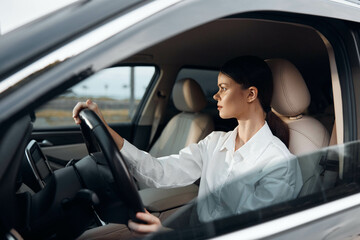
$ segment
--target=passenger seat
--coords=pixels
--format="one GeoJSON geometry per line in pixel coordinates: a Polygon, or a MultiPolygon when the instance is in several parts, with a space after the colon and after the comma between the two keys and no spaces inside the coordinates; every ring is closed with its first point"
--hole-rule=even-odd
{"type": "MultiPolygon", "coordinates": [[[[152,156],[157,157],[166,156],[172,154],[177,154],[183,148],[192,143],[196,143],[211,133],[214,129],[214,124],[211,116],[200,112],[207,104],[206,98],[199,84],[194,79],[186,78],[176,82],[173,89],[173,99],[175,107],[182,112],[172,118],[165,127],[160,136],[156,141],[149,152],[152,156]]],[[[140,195],[146,208],[151,211],[156,212],[161,212],[182,206],[197,196],[198,190],[198,186],[194,184],[184,187],[169,189],[159,189],[147,188],[146,185],[139,183],[140,195]]]]}
{"type": "Polygon", "coordinates": [[[152,156],[157,157],[165,156],[178,153],[183,148],[192,143],[196,143],[211,133],[214,129],[214,125],[213,120],[210,115],[200,112],[207,104],[206,98],[199,84],[194,79],[188,78],[179,80],[175,84],[172,93],[175,107],[181,112],[173,117],[168,123],[152,147],[149,152],[152,156]]]}

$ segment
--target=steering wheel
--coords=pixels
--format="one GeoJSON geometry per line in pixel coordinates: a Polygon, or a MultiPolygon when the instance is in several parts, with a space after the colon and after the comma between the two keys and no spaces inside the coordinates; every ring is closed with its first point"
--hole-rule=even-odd
{"type": "Polygon", "coordinates": [[[97,149],[102,151],[108,165],[113,176],[117,190],[121,195],[125,203],[129,208],[130,212],[130,218],[135,221],[140,222],[135,217],[135,212],[145,212],[143,204],[132,176],[131,176],[123,157],[113,139],[104,124],[94,112],[88,109],[83,109],[79,114],[81,121],[80,127],[86,143],[89,153],[96,152],[97,149]]]}

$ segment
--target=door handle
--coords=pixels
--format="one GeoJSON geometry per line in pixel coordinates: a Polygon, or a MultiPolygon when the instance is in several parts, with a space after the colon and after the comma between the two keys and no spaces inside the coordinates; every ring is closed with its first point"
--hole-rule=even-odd
{"type": "Polygon", "coordinates": [[[46,139],[43,139],[45,140],[41,140],[43,141],[38,144],[42,147],[47,147],[54,146],[54,144],[53,143],[46,139]]]}

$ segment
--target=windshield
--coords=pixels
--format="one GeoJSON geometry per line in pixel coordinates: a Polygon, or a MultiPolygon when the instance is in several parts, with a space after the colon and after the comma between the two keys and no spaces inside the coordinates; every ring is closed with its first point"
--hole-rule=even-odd
{"type": "MultiPolygon", "coordinates": [[[[289,192],[284,192],[283,201],[267,202],[259,201],[255,198],[251,198],[253,209],[246,209],[242,206],[246,205],[243,200],[248,198],[250,193],[242,194],[232,191],[238,186],[249,184],[251,182],[261,181],[262,176],[256,170],[249,173],[245,174],[202,198],[198,197],[198,199],[187,205],[165,221],[164,226],[173,230],[171,231],[158,233],[150,238],[161,239],[170,237],[178,239],[186,239],[191,238],[202,239],[217,236],[274,219],[274,218],[283,216],[338,199],[342,197],[359,192],[357,177],[358,161],[360,142],[358,141],[341,145],[332,146],[313,153],[289,159],[285,159],[277,164],[282,164],[287,161],[296,162],[300,165],[303,184],[297,196],[291,197],[289,192]],[[201,209],[209,204],[219,192],[220,200],[220,208],[228,210],[214,218],[203,219],[201,215],[201,209]],[[233,201],[239,202],[237,209],[228,209],[233,201]],[[226,193],[229,189],[232,190],[231,194],[226,193]]],[[[214,205],[214,209],[218,207],[214,205]]]]}
{"type": "Polygon", "coordinates": [[[35,1],[23,0],[19,0],[15,1],[0,1],[0,35],[3,35],[25,24],[41,17],[52,12],[79,0],[65,0],[55,1],[39,0],[35,1]]]}

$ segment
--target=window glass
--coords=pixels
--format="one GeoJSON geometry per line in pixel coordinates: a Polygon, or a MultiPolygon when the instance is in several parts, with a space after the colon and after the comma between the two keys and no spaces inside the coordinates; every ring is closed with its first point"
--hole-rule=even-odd
{"type": "MultiPolygon", "coordinates": [[[[218,91],[217,81],[219,70],[204,69],[188,68],[184,68],[180,70],[176,80],[179,80],[185,78],[193,78],[201,87],[204,93],[207,100],[207,105],[201,112],[211,115],[213,119],[215,126],[215,130],[220,131],[228,131],[233,130],[236,126],[238,122],[234,119],[220,119],[217,108],[217,102],[213,99],[213,95],[218,91]]],[[[170,105],[170,113],[176,112],[175,110],[175,106],[170,105]]]]}
{"type": "Polygon", "coordinates": [[[65,92],[46,104],[36,111],[36,118],[35,127],[64,126],[74,125],[72,117],[72,110],[76,103],[80,101],[85,101],[90,98],[99,105],[105,118],[108,123],[130,122],[131,121],[142,98],[151,80],[155,73],[155,66],[122,66],[118,67],[114,67],[102,70],[69,89],[65,92]]]}
{"type": "MultiPolygon", "coordinates": [[[[281,200],[277,201],[261,201],[257,194],[252,197],[250,192],[244,194],[244,191],[238,191],[235,189],[253,185],[255,188],[251,190],[256,193],[258,188],[269,183],[262,181],[266,176],[257,177],[259,172],[248,171],[230,181],[226,181],[223,185],[220,185],[211,192],[205,194],[181,209],[175,214],[168,218],[163,225],[174,230],[164,237],[164,239],[179,235],[184,239],[191,239],[194,235],[198,238],[205,239],[242,229],[279,218],[324,204],[359,192],[359,166],[360,142],[356,141],[340,145],[331,146],[312,153],[278,161],[271,168],[271,172],[269,176],[289,163],[298,163],[300,167],[303,184],[298,194],[293,196],[289,196],[289,191],[278,191],[279,195],[272,195],[274,192],[264,192],[268,198],[277,198],[281,200]],[[201,212],[208,212],[207,218],[201,220],[201,212]],[[248,204],[250,199],[252,208],[243,208],[248,204]],[[212,203],[211,207],[204,207],[212,203]],[[231,206],[238,206],[238,207],[232,209],[231,206]],[[254,182],[253,179],[259,179],[254,182]],[[218,212],[216,209],[222,209],[218,212]]],[[[274,185],[281,184],[280,177],[277,180],[270,183],[272,190],[274,185]]],[[[265,171],[268,166],[264,165],[261,169],[265,171]]],[[[315,209],[313,214],[320,214],[315,209]]],[[[299,218],[299,222],[304,221],[299,218]]]]}
{"type": "Polygon", "coordinates": [[[198,82],[202,89],[208,101],[209,102],[213,102],[213,96],[217,91],[218,90],[217,83],[217,79],[219,72],[218,70],[197,69],[189,68],[185,68],[181,69],[177,77],[177,81],[181,79],[189,77],[194,79],[197,83],[198,82]]]}

